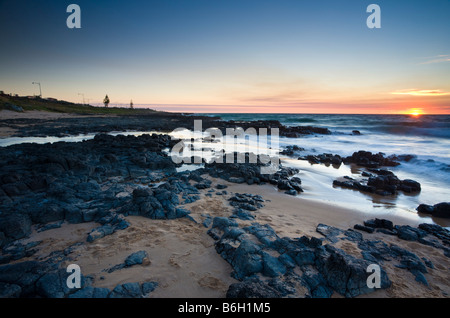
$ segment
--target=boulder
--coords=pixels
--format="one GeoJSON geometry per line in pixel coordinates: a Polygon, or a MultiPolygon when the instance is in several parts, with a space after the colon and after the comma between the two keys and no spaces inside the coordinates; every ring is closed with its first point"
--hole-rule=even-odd
{"type": "Polygon", "coordinates": [[[432,214],[434,211],[434,206],[425,204],[420,204],[416,209],[419,213],[430,214],[432,214]]]}
{"type": "Polygon", "coordinates": [[[98,227],[92,230],[89,234],[87,238],[87,242],[92,242],[103,237],[111,234],[115,231],[113,227],[109,224],[105,224],[105,225],[98,227]]]}
{"type": "Polygon", "coordinates": [[[394,228],[393,222],[389,220],[376,218],[370,220],[364,221],[364,225],[367,227],[379,229],[380,228],[390,230],[392,231],[394,228]]]}
{"type": "MultiPolygon", "coordinates": [[[[48,272],[41,277],[39,279],[36,283],[36,292],[41,296],[47,298],[64,298],[74,292],[78,290],[69,288],[67,284],[67,280],[70,274],[64,268],[54,271],[48,272]]],[[[81,276],[81,288],[84,288],[85,280],[83,276],[81,276]]]]}
{"type": "Polygon", "coordinates": [[[425,231],[418,228],[415,228],[408,225],[405,225],[401,226],[395,226],[396,231],[399,238],[405,240],[412,241],[416,241],[420,238],[421,238],[427,234],[425,231]]]}
{"type": "Polygon", "coordinates": [[[262,272],[263,268],[263,262],[261,254],[261,248],[256,244],[249,240],[244,240],[235,251],[233,257],[231,261],[234,271],[234,277],[239,280],[242,280],[246,277],[251,276],[254,274],[262,272]]]}
{"type": "Polygon", "coordinates": [[[356,224],[355,226],[354,224],[354,229],[362,231],[369,233],[373,233],[374,232],[374,228],[366,226],[360,225],[361,224],[356,224]]]}
{"type": "MultiPolygon", "coordinates": [[[[327,245],[318,249],[317,258],[317,262],[316,263],[320,273],[323,275],[327,282],[327,284],[339,293],[347,297],[354,297],[374,291],[367,284],[368,275],[367,270],[371,263],[365,260],[356,258],[345,253],[345,252],[330,245],[327,245]]],[[[385,289],[391,286],[391,282],[387,276],[386,272],[381,267],[381,288],[385,289]]]]}
{"type": "Polygon", "coordinates": [[[287,271],[286,266],[275,257],[271,255],[266,252],[262,252],[263,269],[262,271],[263,275],[270,277],[276,277],[284,275],[287,271]]]}
{"type": "Polygon", "coordinates": [[[133,253],[126,258],[125,262],[124,262],[127,267],[139,264],[148,263],[149,263],[148,256],[147,252],[143,250],[141,251],[140,251],[133,253]]]}
{"type": "Polygon", "coordinates": [[[433,214],[433,216],[443,218],[450,218],[450,202],[444,202],[434,205],[433,214]]]}
{"type": "Polygon", "coordinates": [[[327,282],[321,273],[314,269],[310,268],[305,268],[305,269],[301,278],[303,283],[308,289],[311,297],[314,298],[329,298],[333,295],[333,291],[327,284],[327,282]]]}
{"type": "Polygon", "coordinates": [[[215,217],[213,220],[212,228],[217,228],[221,230],[224,230],[229,227],[237,227],[238,225],[238,224],[235,220],[225,217],[215,217]]]}
{"type": "Polygon", "coordinates": [[[32,221],[28,215],[16,212],[17,213],[0,215],[0,232],[3,232],[6,237],[15,240],[20,239],[26,237],[31,233],[31,229],[32,221]]]}

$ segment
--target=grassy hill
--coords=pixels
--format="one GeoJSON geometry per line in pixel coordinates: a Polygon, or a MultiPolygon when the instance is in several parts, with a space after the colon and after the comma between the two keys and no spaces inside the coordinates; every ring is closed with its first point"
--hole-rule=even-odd
{"type": "Polygon", "coordinates": [[[58,100],[53,100],[38,98],[40,97],[32,98],[24,97],[20,96],[0,95],[0,110],[10,110],[17,111],[16,106],[18,106],[25,111],[35,110],[40,111],[80,114],[91,115],[148,115],[160,113],[164,113],[166,112],[161,112],[150,109],[135,109],[115,107],[97,107],[89,105],[84,105],[58,100]]]}

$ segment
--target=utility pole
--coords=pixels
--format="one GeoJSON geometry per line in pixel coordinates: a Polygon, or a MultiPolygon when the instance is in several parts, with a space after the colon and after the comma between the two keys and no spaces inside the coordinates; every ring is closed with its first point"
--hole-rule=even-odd
{"type": "Polygon", "coordinates": [[[84,94],[83,93],[79,93],[77,94],[83,96],[83,105],[85,105],[85,101],[84,94]]]}
{"type": "Polygon", "coordinates": [[[39,85],[40,94],[39,97],[42,98],[42,95],[41,86],[40,82],[32,82],[32,84],[36,84],[39,85]]]}

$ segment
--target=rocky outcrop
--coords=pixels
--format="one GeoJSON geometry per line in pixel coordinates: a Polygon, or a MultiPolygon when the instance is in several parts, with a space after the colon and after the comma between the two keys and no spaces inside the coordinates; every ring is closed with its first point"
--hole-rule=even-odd
{"type": "Polygon", "coordinates": [[[143,250],[140,251],[136,252],[135,252],[131,254],[126,258],[124,262],[116,265],[108,269],[104,270],[105,271],[109,273],[136,265],[149,265],[150,263],[147,252],[143,250]]]}
{"type": "Polygon", "coordinates": [[[435,217],[444,218],[450,218],[450,202],[444,202],[433,205],[430,205],[422,204],[418,206],[416,210],[420,213],[433,215],[431,216],[435,217]]]}
{"type": "Polygon", "coordinates": [[[375,154],[371,152],[367,151],[360,151],[353,153],[354,154],[343,159],[343,162],[346,164],[352,163],[361,166],[369,168],[377,168],[385,166],[391,167],[398,166],[400,163],[394,159],[397,159],[394,157],[385,157],[383,153],[377,153],[375,154]]]}
{"type": "Polygon", "coordinates": [[[419,182],[409,179],[401,180],[390,171],[381,169],[370,169],[374,173],[363,172],[362,175],[368,177],[357,180],[347,176],[339,180],[334,180],[333,185],[345,188],[357,190],[362,192],[378,194],[383,196],[394,195],[398,194],[399,190],[405,193],[417,193],[421,191],[421,186],[419,182]]]}
{"type": "MultiPolygon", "coordinates": [[[[314,297],[331,297],[334,291],[348,297],[353,297],[374,291],[367,284],[367,267],[371,264],[368,260],[355,258],[330,244],[323,245],[323,240],[304,236],[298,239],[280,238],[270,226],[254,223],[250,226],[240,228],[237,223],[227,218],[215,218],[212,227],[208,232],[216,241],[216,250],[233,268],[232,276],[241,281],[230,286],[226,296],[231,298],[240,297],[287,297],[292,294],[298,296],[298,285],[304,286],[308,292],[305,296],[314,297]],[[304,275],[298,275],[297,266],[304,275]]],[[[336,229],[322,224],[317,230],[326,233],[326,239],[333,237],[339,241],[338,235],[347,234],[347,238],[356,241],[363,241],[362,236],[355,232],[336,229]]],[[[390,286],[390,282],[385,272],[382,271],[381,288],[386,288],[390,286]]]]}

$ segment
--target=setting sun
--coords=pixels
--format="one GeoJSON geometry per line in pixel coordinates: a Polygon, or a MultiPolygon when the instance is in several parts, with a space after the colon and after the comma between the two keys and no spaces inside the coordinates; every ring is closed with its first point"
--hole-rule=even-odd
{"type": "Polygon", "coordinates": [[[424,114],[423,109],[419,108],[414,108],[409,110],[405,113],[411,116],[418,117],[424,114]]]}

